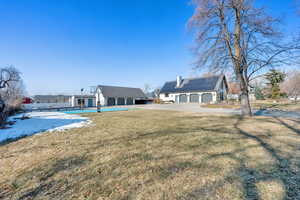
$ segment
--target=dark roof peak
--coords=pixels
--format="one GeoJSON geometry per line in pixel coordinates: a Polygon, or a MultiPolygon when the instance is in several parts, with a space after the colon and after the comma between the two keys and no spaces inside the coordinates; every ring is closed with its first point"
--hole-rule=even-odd
{"type": "Polygon", "coordinates": [[[125,97],[140,98],[144,98],[146,97],[144,93],[140,88],[124,87],[116,86],[98,85],[98,88],[100,88],[103,95],[103,96],[108,97],[125,97]]]}
{"type": "MultiPolygon", "coordinates": [[[[220,75],[216,75],[206,76],[192,77],[186,78],[182,77],[182,80],[188,80],[203,79],[216,77],[220,78],[220,77],[225,75],[221,74],[220,75]]],[[[166,81],[165,83],[177,81],[175,80],[171,81],[166,81]]]]}
{"type": "Polygon", "coordinates": [[[124,88],[135,89],[139,89],[141,88],[132,87],[118,86],[104,85],[98,85],[98,87],[109,87],[120,88],[124,88]]]}
{"type": "Polygon", "coordinates": [[[187,78],[183,78],[180,87],[177,87],[177,81],[170,81],[165,83],[161,90],[161,93],[174,93],[179,92],[177,93],[186,92],[194,92],[199,91],[197,92],[206,91],[211,91],[215,90],[219,80],[225,76],[221,74],[222,75],[216,75],[204,77],[187,78]]]}

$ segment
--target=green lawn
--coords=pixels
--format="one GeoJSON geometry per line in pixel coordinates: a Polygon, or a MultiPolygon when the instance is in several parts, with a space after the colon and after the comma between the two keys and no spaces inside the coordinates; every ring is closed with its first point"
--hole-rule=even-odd
{"type": "Polygon", "coordinates": [[[94,121],[92,126],[69,130],[62,132],[45,133],[21,139],[15,142],[0,146],[0,199],[89,199],[102,200],[149,199],[154,200],[163,199],[178,200],[202,199],[223,200],[244,199],[248,200],[257,199],[300,199],[300,120],[263,117],[257,117],[241,119],[237,116],[209,116],[201,114],[166,111],[134,110],[136,111],[84,114],[94,121]]]}

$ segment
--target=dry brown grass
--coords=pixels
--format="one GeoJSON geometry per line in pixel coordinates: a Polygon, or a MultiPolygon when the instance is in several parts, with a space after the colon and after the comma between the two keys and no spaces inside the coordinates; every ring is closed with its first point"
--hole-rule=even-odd
{"type": "Polygon", "coordinates": [[[126,199],[181,199],[218,199],[222,200],[243,199],[300,199],[300,121],[262,117],[240,119],[239,117],[225,116],[208,116],[197,114],[178,112],[136,110],[137,111],[94,114],[87,114],[94,122],[94,126],[70,130],[62,132],[46,133],[25,138],[0,147],[0,199],[101,199],[105,200],[126,199]]]}
{"type": "MultiPolygon", "coordinates": [[[[286,111],[293,111],[300,112],[300,102],[297,103],[285,101],[277,102],[269,100],[258,100],[260,101],[255,101],[251,103],[252,110],[253,109],[274,109],[286,111]]],[[[201,107],[210,108],[216,108],[235,109],[240,109],[240,105],[237,101],[235,104],[226,103],[212,104],[201,105],[201,107]]]]}
{"type": "Polygon", "coordinates": [[[240,109],[241,105],[240,107],[240,104],[236,103],[238,104],[231,104],[222,103],[218,104],[205,104],[201,105],[201,107],[208,108],[217,108],[232,109],[240,109]]]}

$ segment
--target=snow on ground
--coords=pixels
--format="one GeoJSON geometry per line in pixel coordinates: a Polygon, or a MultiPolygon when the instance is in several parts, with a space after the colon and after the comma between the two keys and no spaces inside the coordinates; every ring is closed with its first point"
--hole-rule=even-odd
{"type": "Polygon", "coordinates": [[[92,122],[86,117],[82,117],[78,115],[73,115],[57,112],[33,112],[24,114],[30,118],[22,120],[17,118],[20,118],[25,115],[23,114],[16,115],[9,118],[9,121],[16,121],[16,123],[9,128],[5,129],[0,129],[0,142],[4,141],[8,139],[12,139],[17,138],[23,136],[27,136],[42,132],[49,131],[60,131],[73,128],[77,128],[85,126],[92,122]]]}

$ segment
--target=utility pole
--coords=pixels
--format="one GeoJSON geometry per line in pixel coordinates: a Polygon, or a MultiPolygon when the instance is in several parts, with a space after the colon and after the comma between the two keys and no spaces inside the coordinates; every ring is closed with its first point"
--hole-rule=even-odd
{"type": "Polygon", "coordinates": [[[81,109],[83,109],[83,100],[84,102],[83,94],[84,88],[81,88],[81,92],[80,105],[81,109]]]}
{"type": "Polygon", "coordinates": [[[97,112],[100,113],[101,111],[100,95],[101,90],[99,89],[101,88],[97,88],[96,92],[97,98],[96,97],[97,101],[96,104],[97,102],[97,112]]]}

